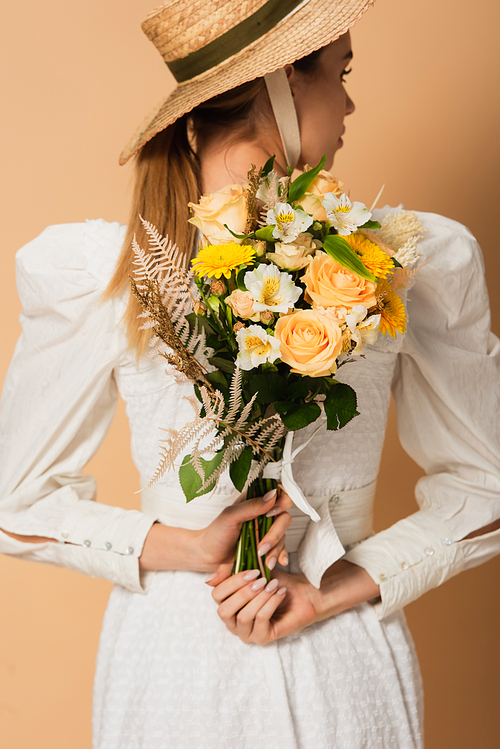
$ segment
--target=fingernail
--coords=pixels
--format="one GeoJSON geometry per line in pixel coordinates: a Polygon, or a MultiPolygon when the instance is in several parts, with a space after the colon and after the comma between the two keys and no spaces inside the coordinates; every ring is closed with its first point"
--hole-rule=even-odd
{"type": "Polygon", "coordinates": [[[277,595],[284,595],[286,592],[286,587],[284,587],[277,591],[277,595]]]}
{"type": "Polygon", "coordinates": [[[255,580],[261,574],[259,569],[255,569],[257,570],[253,570],[247,571],[243,577],[244,580],[248,581],[255,580]]]}
{"type": "Polygon", "coordinates": [[[276,557],[272,557],[266,560],[266,565],[270,571],[271,570],[275,568],[277,561],[276,557]]]}
{"type": "Polygon", "coordinates": [[[273,507],[270,511],[266,513],[266,517],[272,517],[277,515],[283,512],[283,508],[278,505],[278,506],[273,507]]]}
{"type": "Polygon", "coordinates": [[[276,489],[273,489],[266,493],[263,498],[262,497],[264,503],[266,503],[273,499],[276,494],[276,489]]]}
{"type": "Polygon", "coordinates": [[[217,575],[219,573],[215,572],[214,572],[206,578],[205,582],[207,583],[214,579],[217,575]]]}
{"type": "Polygon", "coordinates": [[[287,566],[289,562],[289,560],[287,555],[286,554],[283,558],[282,566],[287,566]]]}
{"type": "Polygon", "coordinates": [[[251,587],[251,591],[256,591],[260,590],[265,586],[267,581],[265,577],[263,577],[255,582],[251,587]]]}
{"type": "Polygon", "coordinates": [[[271,544],[269,543],[265,543],[259,548],[258,553],[257,551],[259,557],[261,557],[265,555],[271,548],[271,544]]]}
{"type": "Polygon", "coordinates": [[[267,593],[274,592],[277,588],[280,582],[276,579],[272,579],[266,587],[265,589],[267,593]]]}

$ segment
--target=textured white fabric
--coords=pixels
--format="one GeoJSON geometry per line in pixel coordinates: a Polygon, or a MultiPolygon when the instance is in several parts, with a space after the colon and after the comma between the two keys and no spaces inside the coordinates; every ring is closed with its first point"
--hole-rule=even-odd
{"type": "Polygon", "coordinates": [[[207,575],[187,572],[163,572],[155,574],[147,595],[135,594],[115,586],[104,619],[96,673],[94,699],[94,749],[263,749],[411,749],[422,749],[422,709],[420,676],[410,636],[400,611],[380,622],[369,603],[264,647],[245,644],[225,629],[204,581],[207,575]]]}
{"type": "MultiPolygon", "coordinates": [[[[408,301],[409,327],[406,337],[381,337],[364,358],[340,368],[338,376],[357,390],[360,415],[338,433],[321,431],[297,457],[293,473],[307,496],[325,497],[324,508],[337,492],[365,487],[377,478],[392,384],[403,446],[429,474],[418,483],[416,495],[422,510],[351,548],[346,558],[365,567],[381,586],[381,604],[366,604],[265,648],[244,645],[223,628],[201,574],[169,571],[141,577],[137,561],[154,516],[95,503],[95,483],[81,471],[102,440],[112,418],[119,389],[125,401],[131,427],[133,458],[146,484],[156,467],[160,426],[181,427],[192,414],[182,396],[191,393],[191,385],[178,385],[159,365],[146,359],[137,366],[119,324],[125,298],[100,305],[100,296],[111,275],[123,238],[123,227],[101,221],[50,227],[17,254],[23,330],[4,388],[1,407],[0,527],[12,533],[56,537],[61,543],[23,544],[0,532],[0,551],[45,563],[62,565],[117,582],[105,618],[96,679],[95,742],[96,749],[153,749],[170,746],[180,749],[260,749],[263,742],[275,749],[387,747],[401,749],[421,747],[421,714],[418,671],[400,607],[463,569],[480,563],[500,552],[500,531],[465,541],[464,536],[500,517],[499,413],[499,341],[489,333],[488,303],[479,248],[470,233],[457,223],[431,214],[420,214],[428,233],[421,242],[424,262],[408,301]]],[[[189,509],[209,522],[235,497],[228,477],[223,479],[216,494],[190,502],[189,509]]],[[[168,474],[161,482],[170,504],[183,501],[176,474],[168,474]]],[[[322,562],[329,557],[328,541],[315,539],[312,551],[322,562]]],[[[314,425],[296,434],[297,445],[307,439],[314,425]]],[[[308,531],[297,556],[307,555],[308,531]]]]}

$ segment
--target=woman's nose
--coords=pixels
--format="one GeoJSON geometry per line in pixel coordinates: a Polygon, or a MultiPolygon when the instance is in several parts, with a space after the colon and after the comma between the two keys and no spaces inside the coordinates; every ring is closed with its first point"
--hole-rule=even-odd
{"type": "Polygon", "coordinates": [[[355,105],[353,101],[350,97],[346,91],[346,107],[345,114],[348,115],[352,114],[355,110],[355,105]]]}

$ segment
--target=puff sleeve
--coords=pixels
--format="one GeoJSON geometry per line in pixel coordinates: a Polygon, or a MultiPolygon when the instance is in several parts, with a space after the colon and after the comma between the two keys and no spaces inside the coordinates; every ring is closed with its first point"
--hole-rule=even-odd
{"type": "Polygon", "coordinates": [[[17,253],[17,287],[23,307],[21,315],[22,332],[5,382],[0,409],[0,529],[16,534],[54,538],[59,542],[33,543],[21,542],[0,531],[0,551],[25,559],[63,566],[120,584],[133,591],[144,591],[138,560],[146,537],[154,519],[139,512],[110,506],[95,501],[95,480],[81,471],[103,440],[113,417],[117,401],[117,389],[113,371],[126,347],[125,337],[118,324],[123,300],[101,303],[101,295],[110,277],[123,240],[123,227],[100,220],[85,223],[51,226],[17,253]]]}
{"type": "Polygon", "coordinates": [[[409,294],[408,311],[409,324],[395,370],[393,390],[397,408],[398,431],[402,447],[427,473],[416,485],[416,497],[420,510],[358,545],[345,556],[347,560],[364,567],[380,586],[381,601],[375,604],[379,618],[385,617],[463,570],[476,566],[500,553],[500,529],[466,540],[469,534],[500,519],[500,342],[490,331],[490,314],[481,251],[475,239],[466,228],[455,222],[433,214],[420,214],[427,232],[422,243],[424,263],[409,294]]]}

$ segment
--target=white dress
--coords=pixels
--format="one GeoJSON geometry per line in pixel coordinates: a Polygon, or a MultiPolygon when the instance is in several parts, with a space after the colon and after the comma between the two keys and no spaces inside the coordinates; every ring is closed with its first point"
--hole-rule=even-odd
{"type": "MultiPolygon", "coordinates": [[[[420,214],[428,231],[421,243],[425,265],[419,273],[408,304],[409,328],[405,337],[382,337],[363,359],[342,368],[338,375],[356,388],[360,415],[339,433],[320,431],[297,458],[293,473],[307,496],[326,497],[372,484],[378,471],[392,387],[397,402],[400,434],[404,447],[429,473],[416,487],[420,511],[354,546],[345,557],[363,566],[381,586],[381,602],[364,604],[264,647],[245,644],[228,632],[219,618],[203,573],[177,572],[140,573],[137,560],[155,515],[109,507],[95,502],[95,486],[80,471],[102,440],[115,408],[117,387],[125,400],[132,433],[132,454],[144,485],[156,468],[160,426],[180,427],[192,414],[183,397],[191,385],[179,385],[150,359],[136,364],[119,323],[125,299],[99,304],[123,240],[123,227],[101,221],[50,228],[19,253],[19,287],[24,306],[22,334],[5,387],[2,402],[4,467],[0,498],[0,527],[11,532],[57,538],[59,543],[23,544],[0,532],[0,551],[45,563],[60,564],[116,582],[105,615],[96,670],[94,709],[94,749],[293,749],[421,748],[422,744],[422,701],[420,673],[401,607],[463,569],[477,565],[500,551],[500,531],[463,541],[466,535],[500,517],[500,471],[498,423],[500,344],[489,332],[488,306],[478,245],[463,226],[431,214],[420,214]]],[[[161,482],[169,515],[189,516],[193,527],[204,527],[232,498],[230,481],[222,480],[216,494],[185,505],[175,474],[167,474],[161,482]]],[[[298,444],[309,436],[307,428],[296,437],[298,444]]]]}

